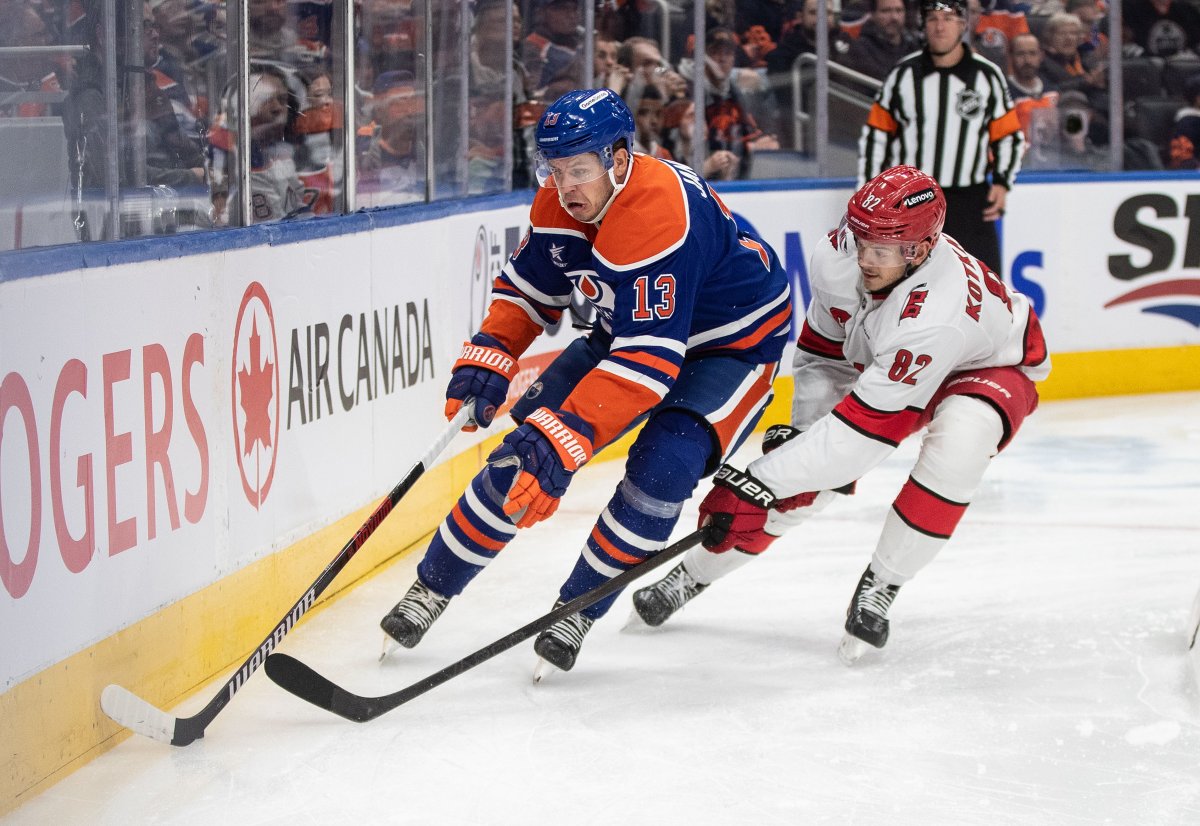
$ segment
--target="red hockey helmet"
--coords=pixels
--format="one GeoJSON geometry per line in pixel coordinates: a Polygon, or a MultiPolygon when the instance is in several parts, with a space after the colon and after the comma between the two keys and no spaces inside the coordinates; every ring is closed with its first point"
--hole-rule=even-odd
{"type": "Polygon", "coordinates": [[[944,224],[947,210],[945,198],[941,188],[931,176],[911,166],[898,166],[882,173],[868,182],[853,195],[847,205],[846,224],[858,240],[871,244],[901,245],[904,249],[904,256],[908,261],[915,257],[917,245],[926,240],[935,245],[944,224]]]}

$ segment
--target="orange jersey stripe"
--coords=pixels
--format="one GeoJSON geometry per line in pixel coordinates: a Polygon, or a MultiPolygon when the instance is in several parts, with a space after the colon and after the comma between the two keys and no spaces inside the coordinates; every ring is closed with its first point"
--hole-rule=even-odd
{"type": "Polygon", "coordinates": [[[777,331],[779,325],[791,316],[792,310],[791,306],[786,306],[761,325],[758,330],[746,337],[725,345],[722,345],[720,349],[731,349],[738,350],[749,349],[757,344],[768,335],[777,331]]]}
{"type": "Polygon", "coordinates": [[[467,537],[480,546],[491,551],[499,551],[504,548],[505,542],[493,539],[483,534],[472,526],[461,510],[461,505],[457,502],[451,512],[451,516],[457,526],[467,537]]]}
{"type": "Polygon", "coordinates": [[[673,379],[677,378],[680,370],[680,366],[672,362],[641,351],[623,350],[615,350],[609,355],[647,366],[669,376],[673,379]]]}
{"type": "Polygon", "coordinates": [[[610,542],[607,538],[602,535],[598,525],[593,528],[591,535],[591,539],[595,541],[597,545],[616,561],[631,565],[635,565],[641,563],[643,559],[627,553],[619,549],[610,542]]]}
{"type": "Polygon", "coordinates": [[[765,375],[758,378],[732,412],[725,418],[719,422],[713,423],[713,427],[718,437],[722,457],[726,454],[731,446],[733,440],[747,417],[758,404],[772,389],[772,383],[775,371],[772,367],[765,375]]]}
{"type": "Polygon", "coordinates": [[[877,103],[873,103],[867,119],[867,125],[873,128],[892,134],[897,133],[899,126],[897,122],[890,113],[877,103]]]}
{"type": "Polygon", "coordinates": [[[481,332],[496,338],[514,357],[519,357],[542,332],[542,327],[535,322],[519,307],[511,302],[502,300],[493,300],[481,327],[481,332]]]}
{"type": "Polygon", "coordinates": [[[564,402],[562,409],[579,416],[594,427],[593,445],[597,450],[614,439],[639,416],[661,400],[658,394],[652,390],[606,371],[592,370],[580,382],[564,402]]]}

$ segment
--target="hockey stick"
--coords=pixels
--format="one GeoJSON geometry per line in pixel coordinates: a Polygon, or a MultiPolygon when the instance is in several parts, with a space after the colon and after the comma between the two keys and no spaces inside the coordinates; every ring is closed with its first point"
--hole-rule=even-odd
{"type": "Polygon", "coordinates": [[[700,543],[706,531],[697,530],[644,561],[594,589],[570,601],[447,667],[397,692],[377,697],[364,697],[346,691],[298,660],[283,653],[273,653],[267,659],[265,669],[267,676],[279,686],[314,705],[355,722],[366,722],[377,718],[524,641],[561,620],[582,610],[624,587],[636,578],[655,569],[700,543]]]}
{"type": "Polygon", "coordinates": [[[178,718],[162,711],[121,686],[110,683],[102,692],[100,702],[105,713],[117,723],[141,735],[177,746],[186,746],[204,736],[205,729],[228,703],[245,682],[264,662],[273,649],[312,606],[318,598],[467,422],[474,408],[468,402],[459,412],[419,460],[381,502],[310,587],[206,706],[191,717],[178,718]]]}

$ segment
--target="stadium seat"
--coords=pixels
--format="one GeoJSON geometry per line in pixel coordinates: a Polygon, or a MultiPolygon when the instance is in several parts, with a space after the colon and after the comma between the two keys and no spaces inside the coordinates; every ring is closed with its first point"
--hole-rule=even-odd
{"type": "Polygon", "coordinates": [[[1126,137],[1139,137],[1150,141],[1161,149],[1167,147],[1176,112],[1184,105],[1181,100],[1151,97],[1135,99],[1130,107],[1126,123],[1126,137]]]}
{"type": "Polygon", "coordinates": [[[1146,98],[1159,97],[1163,96],[1163,62],[1161,58],[1151,57],[1139,57],[1137,58],[1127,58],[1122,61],[1124,99],[1128,101],[1146,98]]]}
{"type": "Polygon", "coordinates": [[[1180,53],[1167,58],[1164,68],[1164,85],[1167,95],[1174,97],[1184,97],[1184,87],[1188,79],[1196,75],[1200,75],[1200,57],[1195,56],[1188,53],[1180,53]]]}

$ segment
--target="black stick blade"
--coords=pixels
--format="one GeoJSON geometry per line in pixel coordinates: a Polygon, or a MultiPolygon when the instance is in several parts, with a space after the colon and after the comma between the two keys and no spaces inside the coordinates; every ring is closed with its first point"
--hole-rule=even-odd
{"type": "Polygon", "coordinates": [[[350,694],[299,660],[282,653],[272,653],[265,662],[264,669],[268,677],[283,689],[318,707],[339,715],[355,722],[363,722],[371,718],[364,715],[358,696],[350,694]]]}

